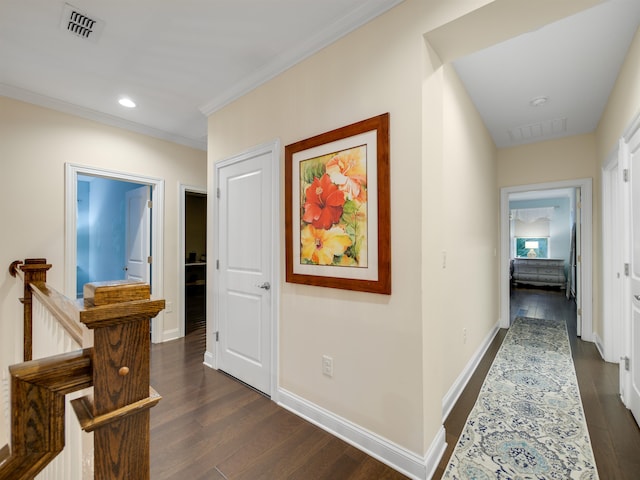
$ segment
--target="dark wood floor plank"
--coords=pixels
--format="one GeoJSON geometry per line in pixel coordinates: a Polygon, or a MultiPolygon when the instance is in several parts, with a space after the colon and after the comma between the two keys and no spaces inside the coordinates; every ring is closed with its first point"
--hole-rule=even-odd
{"type": "MultiPolygon", "coordinates": [[[[151,364],[152,385],[163,395],[163,399],[151,412],[151,478],[155,480],[173,479],[186,480],[257,480],[261,478],[273,480],[400,480],[406,477],[348,444],[279,407],[269,399],[233,379],[202,364],[205,347],[204,322],[196,317],[191,331],[185,338],[152,347],[151,364]]],[[[640,469],[640,430],[627,409],[622,406],[618,392],[618,366],[602,362],[594,344],[580,341],[575,335],[575,321],[567,324],[580,389],[601,479],[637,480],[640,469]]],[[[440,478],[506,331],[501,329],[445,422],[447,449],[434,477],[440,478]]],[[[511,318],[520,315],[542,318],[575,319],[575,304],[557,290],[517,289],[512,296],[511,318]]]]}
{"type": "MultiPolygon", "coordinates": [[[[256,480],[287,479],[310,458],[314,456],[328,441],[327,435],[310,424],[306,424],[299,428],[284,441],[275,443],[274,447],[268,449],[251,461],[244,464],[241,471],[235,474],[229,471],[228,475],[239,480],[256,480]]],[[[219,468],[227,475],[228,471],[223,463],[219,468]]]]}
{"type": "Polygon", "coordinates": [[[271,450],[275,446],[287,441],[292,435],[296,435],[300,429],[304,429],[308,424],[300,422],[298,418],[287,412],[282,410],[266,418],[257,424],[253,430],[253,435],[244,438],[242,448],[238,448],[235,452],[221,463],[218,467],[223,474],[230,478],[235,478],[248,466],[252,465],[256,459],[263,459],[267,457],[264,453],[271,450]]]}
{"type": "Polygon", "coordinates": [[[359,472],[355,478],[362,478],[362,472],[379,471],[381,476],[368,478],[387,478],[391,480],[405,480],[406,477],[328,433],[277,405],[269,399],[230,377],[203,365],[202,361],[205,348],[204,323],[196,318],[190,332],[182,339],[152,346],[151,359],[151,382],[164,398],[151,412],[151,479],[156,480],[174,479],[183,480],[257,480],[261,478],[272,480],[288,479],[313,480],[325,479],[337,480],[350,479],[355,472],[359,472]]]}
{"type": "MultiPolygon", "coordinates": [[[[341,459],[346,458],[353,463],[355,468],[356,461],[343,455],[348,447],[341,441],[334,437],[330,437],[315,454],[305,460],[306,461],[288,475],[287,480],[307,480],[313,478],[321,479],[326,477],[341,459]]],[[[343,467],[341,471],[346,471],[343,467]]]]}

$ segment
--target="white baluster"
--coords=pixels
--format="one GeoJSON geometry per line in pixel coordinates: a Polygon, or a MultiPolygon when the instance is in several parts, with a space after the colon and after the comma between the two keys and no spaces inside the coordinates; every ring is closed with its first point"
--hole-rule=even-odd
{"type": "MultiPolygon", "coordinates": [[[[86,447],[83,443],[83,434],[69,401],[80,396],[85,392],[77,392],[72,395],[68,395],[65,404],[65,449],[35,478],[39,480],[64,480],[88,478],[93,478],[93,475],[83,477],[83,456],[92,455],[92,451],[86,452],[92,443],[92,439],[88,439],[86,447]]],[[[33,302],[33,358],[37,359],[77,350],[82,348],[39,300],[34,295],[33,302]]],[[[89,433],[86,437],[93,437],[89,433]]]]}

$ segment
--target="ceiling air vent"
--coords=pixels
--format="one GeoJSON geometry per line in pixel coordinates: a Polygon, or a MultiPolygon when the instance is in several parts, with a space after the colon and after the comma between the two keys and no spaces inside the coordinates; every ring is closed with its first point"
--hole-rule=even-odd
{"type": "Polygon", "coordinates": [[[553,119],[533,124],[524,125],[512,128],[508,132],[512,142],[518,142],[529,141],[542,138],[543,137],[556,136],[567,131],[567,118],[565,117],[553,119]]]}
{"type": "Polygon", "coordinates": [[[104,21],[91,16],[77,8],[69,4],[65,4],[63,11],[60,27],[70,33],[81,38],[87,39],[93,42],[97,42],[104,25],[104,21]]]}

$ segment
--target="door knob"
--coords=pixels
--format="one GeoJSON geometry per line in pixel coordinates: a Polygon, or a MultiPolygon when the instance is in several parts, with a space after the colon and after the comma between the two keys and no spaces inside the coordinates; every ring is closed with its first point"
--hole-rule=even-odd
{"type": "Polygon", "coordinates": [[[640,295],[634,295],[634,298],[639,301],[640,301],[640,295]]]}
{"type": "Polygon", "coordinates": [[[259,288],[265,289],[266,290],[270,290],[271,287],[269,282],[264,282],[264,283],[257,285],[255,285],[259,288]]]}

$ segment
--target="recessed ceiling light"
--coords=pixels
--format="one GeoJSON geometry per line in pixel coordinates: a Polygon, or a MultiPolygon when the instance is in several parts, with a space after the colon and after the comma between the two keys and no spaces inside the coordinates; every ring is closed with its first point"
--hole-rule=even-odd
{"type": "Polygon", "coordinates": [[[129,108],[134,108],[136,107],[136,103],[134,101],[127,97],[123,97],[118,100],[119,104],[124,107],[129,108]]]}
{"type": "Polygon", "coordinates": [[[539,96],[531,99],[529,103],[531,107],[539,107],[544,105],[548,103],[549,99],[548,97],[544,96],[539,96]]]}

